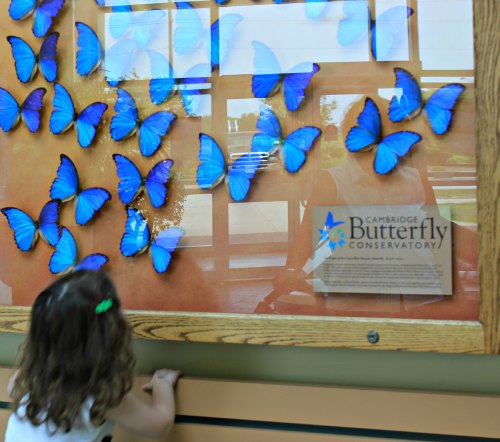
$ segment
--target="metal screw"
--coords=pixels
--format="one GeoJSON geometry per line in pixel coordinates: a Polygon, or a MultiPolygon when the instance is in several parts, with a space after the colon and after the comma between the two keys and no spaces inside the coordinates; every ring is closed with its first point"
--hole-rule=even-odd
{"type": "Polygon", "coordinates": [[[368,332],[367,337],[368,342],[374,344],[378,342],[379,340],[379,335],[377,331],[373,330],[372,330],[368,332]]]}

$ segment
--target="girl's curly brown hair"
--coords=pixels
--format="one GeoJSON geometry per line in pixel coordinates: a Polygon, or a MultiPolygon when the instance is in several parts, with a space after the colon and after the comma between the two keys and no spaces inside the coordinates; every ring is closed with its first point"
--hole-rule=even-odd
{"type": "Polygon", "coordinates": [[[21,352],[19,366],[12,393],[16,411],[21,404],[26,406],[26,416],[35,426],[49,422],[59,430],[69,432],[72,426],[79,423],[83,404],[90,398],[94,400],[89,414],[92,422],[96,427],[105,421],[108,410],[118,405],[132,386],[133,368],[135,361],[131,346],[131,332],[130,327],[120,308],[120,302],[113,283],[103,272],[79,271],[65,276],[56,281],[39,294],[32,308],[30,330],[21,352]],[[107,299],[112,299],[111,308],[101,313],[96,312],[97,305],[107,299]]]}

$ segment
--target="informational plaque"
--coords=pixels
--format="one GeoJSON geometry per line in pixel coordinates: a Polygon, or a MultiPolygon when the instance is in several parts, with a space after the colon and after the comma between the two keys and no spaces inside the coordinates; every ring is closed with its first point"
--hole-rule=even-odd
{"type": "Polygon", "coordinates": [[[452,233],[450,222],[450,209],[446,206],[411,206],[348,206],[314,207],[313,212],[313,250],[314,287],[317,292],[379,293],[429,295],[433,294],[452,295],[452,257],[451,253],[452,233]]]}

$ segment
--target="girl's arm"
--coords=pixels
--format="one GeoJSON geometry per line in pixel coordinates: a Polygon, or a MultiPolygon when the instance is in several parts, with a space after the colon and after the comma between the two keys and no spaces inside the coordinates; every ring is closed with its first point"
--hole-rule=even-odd
{"type": "Polygon", "coordinates": [[[170,429],[174,422],[175,416],[175,408],[174,387],[181,372],[173,370],[162,369],[156,371],[150,382],[143,386],[144,391],[151,391],[152,395],[152,401],[151,405],[146,404],[131,392],[127,394],[119,406],[110,411],[108,415],[117,424],[125,429],[137,434],[147,437],[159,437],[168,430],[170,429]]]}

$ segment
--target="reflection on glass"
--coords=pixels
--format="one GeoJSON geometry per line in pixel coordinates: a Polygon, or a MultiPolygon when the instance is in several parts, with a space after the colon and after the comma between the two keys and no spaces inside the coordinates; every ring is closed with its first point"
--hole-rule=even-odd
{"type": "Polygon", "coordinates": [[[189,247],[192,246],[213,246],[213,228],[212,221],[213,217],[212,206],[212,195],[208,194],[191,194],[186,196],[183,208],[184,211],[180,225],[186,232],[184,239],[184,244],[189,247]]]}

